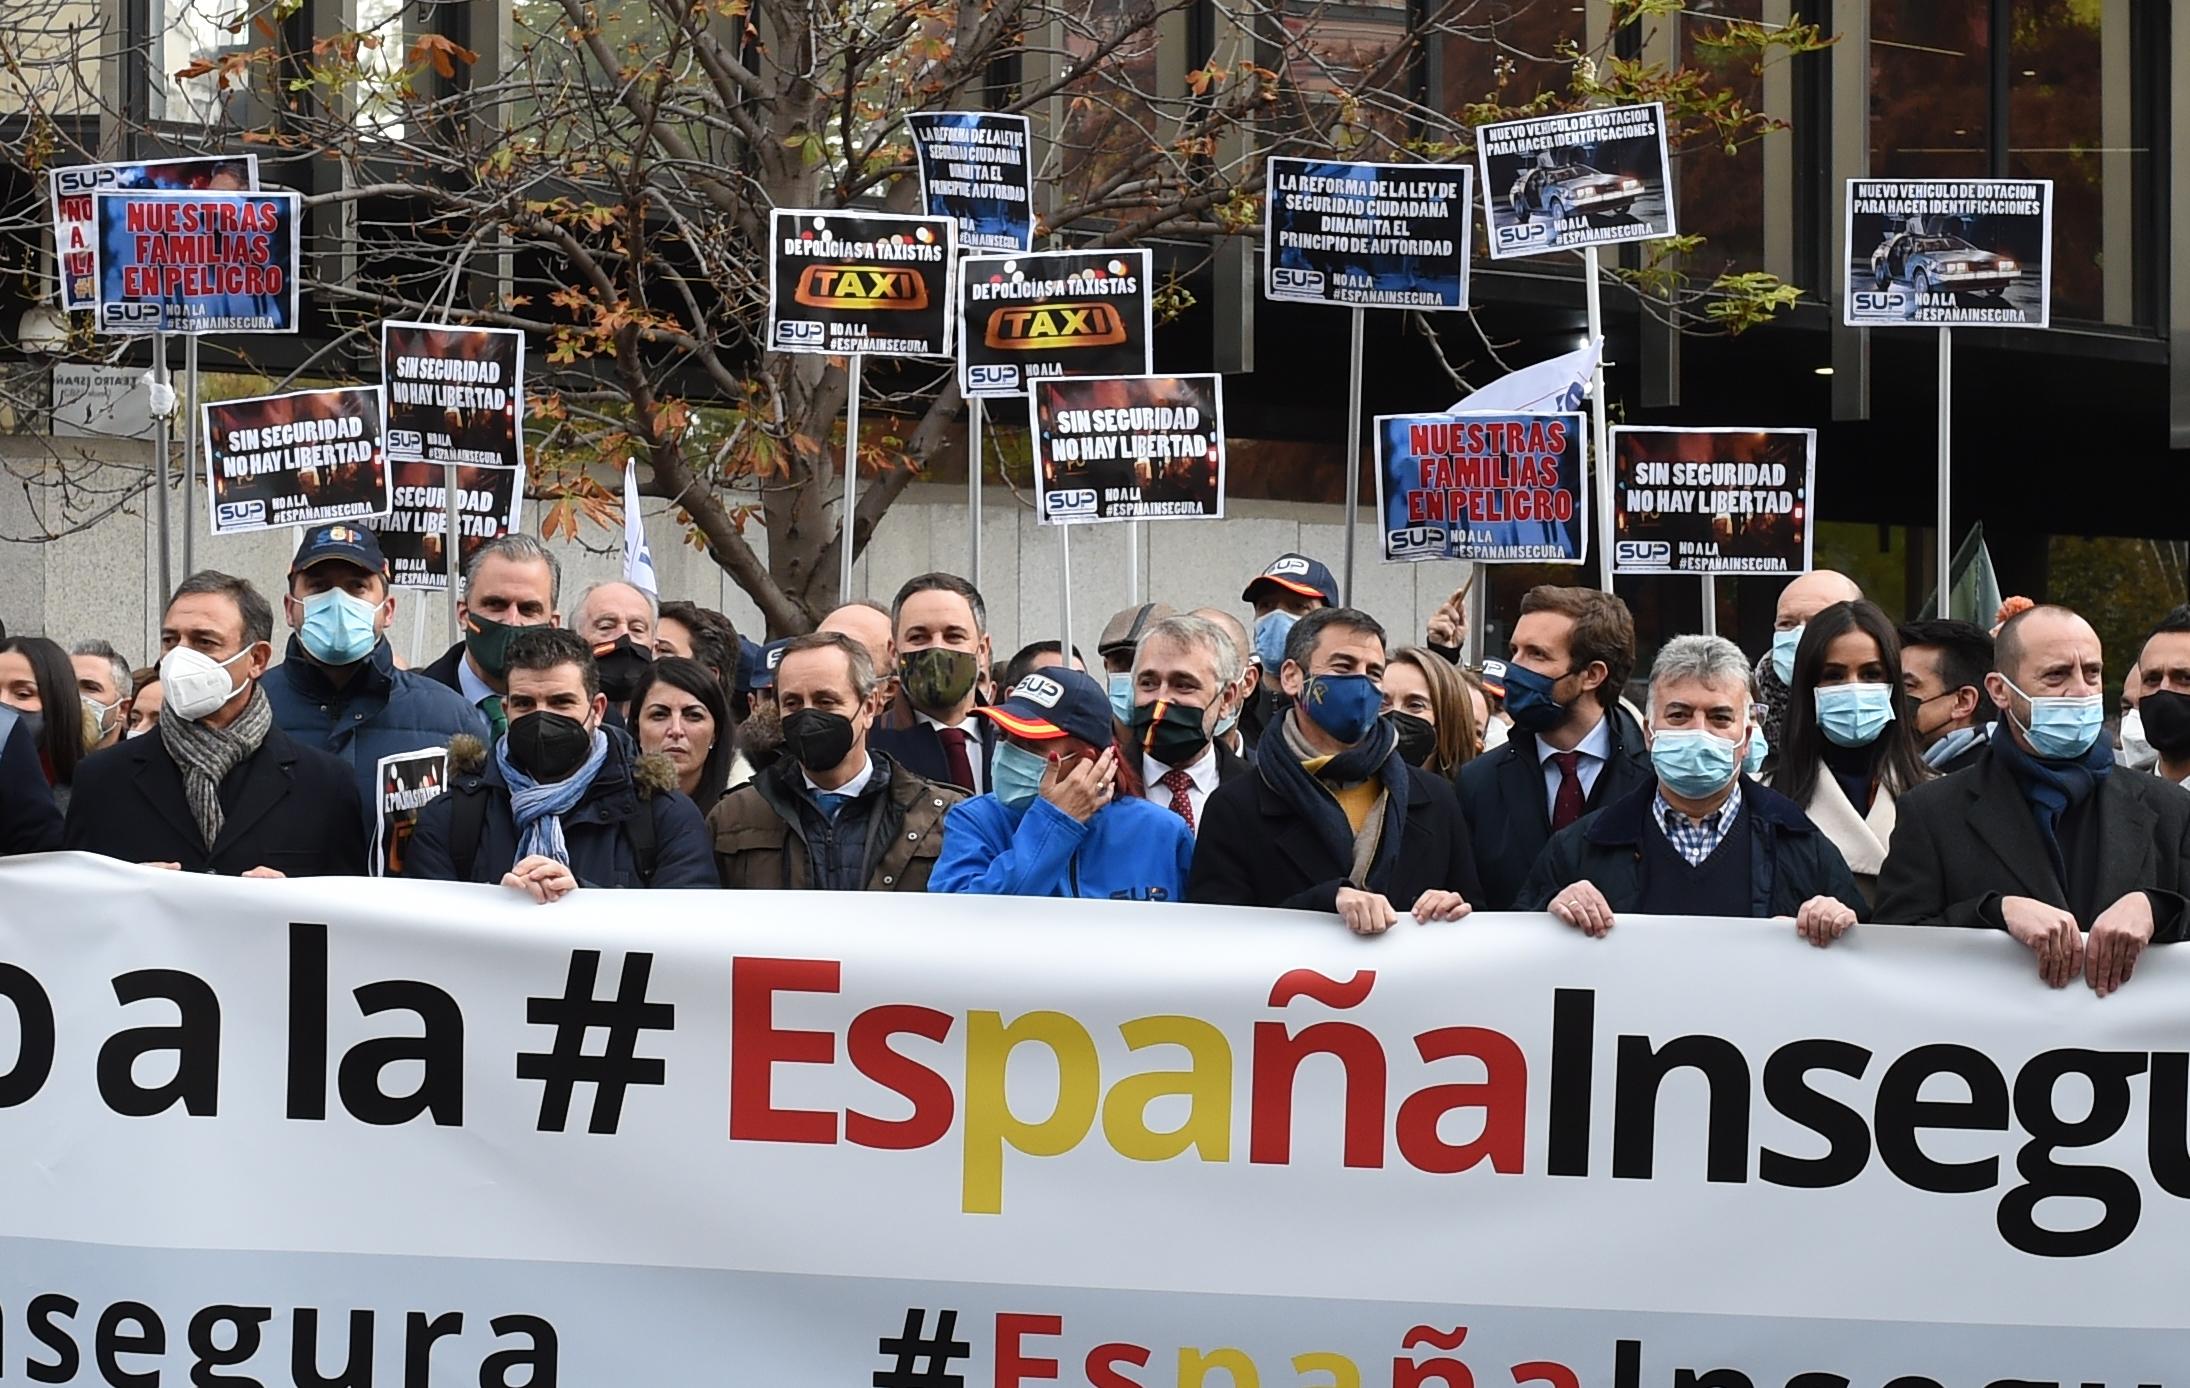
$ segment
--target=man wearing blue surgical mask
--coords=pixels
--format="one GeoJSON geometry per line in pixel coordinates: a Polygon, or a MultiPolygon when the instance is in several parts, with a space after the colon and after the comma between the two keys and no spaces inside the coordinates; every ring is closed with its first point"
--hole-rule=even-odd
{"type": "Polygon", "coordinates": [[[1266,732],[1277,723],[1288,704],[1277,677],[1292,627],[1303,617],[1315,611],[1335,607],[1340,603],[1335,577],[1326,565],[1305,555],[1289,552],[1276,558],[1244,588],[1241,600],[1251,605],[1254,615],[1250,645],[1260,673],[1259,687],[1243,709],[1237,728],[1250,758],[1266,732]]]}
{"type": "Polygon", "coordinates": [[[1364,612],[1336,607],[1313,611],[1292,627],[1277,676],[1291,703],[1268,730],[1251,773],[1220,782],[1203,808],[1189,891],[1191,901],[1331,912],[1358,935],[1380,934],[1408,911],[1418,924],[1461,919],[1479,893],[1474,853],[1450,789],[1443,779],[1416,772],[1399,755],[1397,729],[1380,712],[1385,649],[1383,628],[1364,612]]]}
{"type": "Polygon", "coordinates": [[[1752,721],[1748,662],[1736,646],[1719,637],[1691,635],[1672,638],[1659,652],[1650,679],[1652,781],[1553,836],[1523,889],[1524,903],[1600,939],[1624,913],[1791,919],[1802,938],[1819,947],[1829,945],[1856,923],[1864,906],[1854,879],[1840,853],[1794,803],[1742,774],[1745,750],[1759,735],[1752,721]]]}
{"type": "Polygon", "coordinates": [[[1483,874],[1486,910],[1522,909],[1522,893],[1531,868],[1551,836],[1591,811],[1646,786],[1651,777],[1642,732],[1617,701],[1636,657],[1633,618],[1619,597],[1593,589],[1543,585],[1526,593],[1511,639],[1511,659],[1484,663],[1485,689],[1502,697],[1514,727],[1506,744],[1462,765],[1457,779],[1459,799],[1483,874]]]}
{"type": "Polygon", "coordinates": [[[1794,657],[1809,620],[1824,608],[1836,603],[1858,601],[1863,595],[1859,585],[1842,573],[1830,570],[1816,570],[1793,578],[1781,592],[1775,609],[1774,632],[1771,648],[1755,664],[1754,676],[1760,699],[1767,709],[1763,727],[1768,740],[1775,746],[1783,744],[1784,720],[1794,668],[1794,657]]]}
{"type": "MultiPolygon", "coordinates": [[[[380,763],[382,758],[445,747],[459,733],[486,740],[487,720],[456,691],[424,675],[398,669],[385,634],[395,608],[386,561],[373,532],[352,522],[335,522],[308,529],[293,561],[283,608],[292,631],[285,658],[263,681],[277,726],[299,743],[332,753],[352,766],[359,784],[368,838],[393,843],[389,825],[380,824],[380,763]]],[[[361,871],[380,867],[361,863],[361,871]]]]}
{"type": "Polygon", "coordinates": [[[2102,731],[2104,671],[2101,642],[2087,621],[2066,608],[2042,604],[2010,619],[1996,636],[1996,668],[1985,683],[2002,721],[1981,760],[1967,771],[1917,787],[1905,797],[1880,882],[1875,919],[1896,923],[2002,929],[2036,956],[2040,978],[2056,988],[2079,976],[2102,997],[2126,984],[2147,944],[2179,942],[2190,929],[2190,796],[2154,777],[2119,772],[2102,731]]]}

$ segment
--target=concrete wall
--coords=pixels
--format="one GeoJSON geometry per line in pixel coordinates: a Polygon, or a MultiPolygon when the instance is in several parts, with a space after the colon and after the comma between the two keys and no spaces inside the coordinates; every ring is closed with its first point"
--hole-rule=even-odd
{"type": "MultiPolygon", "coordinates": [[[[63,529],[60,514],[34,516],[21,485],[0,487],[0,534],[17,543],[0,543],[0,618],[11,632],[48,634],[65,642],[103,636],[134,660],[154,652],[161,604],[150,498],[141,496],[86,530],[44,543],[20,543],[21,537],[63,529]]],[[[1339,507],[1236,502],[1225,521],[1148,523],[1139,559],[1141,595],[1180,606],[1223,605],[1248,618],[1238,596],[1248,579],[1280,552],[1299,549],[1343,571],[1343,525],[1339,507]]],[[[984,507],[983,587],[999,662],[1027,641],[1053,638],[1062,622],[1060,530],[1034,525],[1031,509],[1002,489],[991,489],[984,507]]],[[[887,603],[905,577],[935,568],[964,573],[968,558],[966,497],[962,488],[914,486],[887,515],[855,572],[855,592],[887,603]]],[[[1397,641],[1417,641],[1428,616],[1466,575],[1466,564],[1382,565],[1372,525],[1363,524],[1358,535],[1359,603],[1382,620],[1397,641]]],[[[1072,545],[1073,636],[1088,657],[1107,616],[1130,601],[1127,526],[1074,527],[1072,545]]],[[[760,634],[754,605],[704,555],[688,546],[665,515],[649,509],[648,530],[664,594],[721,608],[748,634],[760,634]]],[[[296,541],[293,530],[212,539],[200,488],[189,514],[193,562],[246,576],[277,598],[296,541]]],[[[87,514],[143,471],[150,454],[143,446],[101,442],[95,459],[69,449],[70,441],[0,437],[0,459],[18,474],[59,448],[69,452],[87,514]]],[[[392,638],[405,658],[431,659],[452,639],[448,605],[443,595],[402,591],[392,638]]],[[[588,530],[580,543],[563,543],[566,608],[585,583],[621,575],[620,531],[588,530]]],[[[183,503],[179,489],[171,495],[173,572],[181,577],[183,503]]],[[[53,494],[35,488],[42,510],[53,494]]]]}

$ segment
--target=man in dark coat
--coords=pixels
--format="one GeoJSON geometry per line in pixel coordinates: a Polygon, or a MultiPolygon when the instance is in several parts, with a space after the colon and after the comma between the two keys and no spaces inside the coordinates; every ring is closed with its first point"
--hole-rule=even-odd
{"type": "Polygon", "coordinates": [[[1979,761],[1995,729],[1995,709],[1983,688],[1995,662],[1994,639],[1984,628],[1960,620],[1924,620],[1900,626],[1906,717],[1923,750],[1925,763],[1943,776],[1968,769],[1979,761]]]}
{"type": "Polygon", "coordinates": [[[15,710],[0,704],[0,856],[51,851],[61,847],[63,819],[41,769],[36,744],[15,710]]]}
{"type": "Polygon", "coordinates": [[[1643,739],[1617,700],[1635,660],[1633,617],[1619,597],[1589,588],[1540,586],[1526,594],[1511,639],[1511,660],[1485,662],[1484,686],[1503,699],[1514,729],[1504,746],[1464,764],[1456,778],[1459,800],[1484,880],[1481,907],[1491,910],[1526,909],[1522,888],[1549,838],[1589,812],[1654,784],[1643,739]]]}
{"type": "Polygon", "coordinates": [[[463,639],[419,673],[454,690],[486,719],[495,737],[500,735],[508,720],[502,699],[507,687],[506,650],[518,630],[539,625],[560,626],[559,598],[560,566],[555,554],[535,536],[514,533],[490,539],[474,552],[466,566],[458,612],[463,639]]]}
{"type": "Polygon", "coordinates": [[[1653,780],[1552,836],[1521,894],[1527,909],[1545,910],[1599,938],[1618,915],[1626,913],[1793,919],[1801,936],[1822,947],[1855,925],[1865,904],[1843,856],[1793,801],[1740,775],[1752,727],[1749,663],[1738,647],[1720,637],[1675,637],[1660,650],[1649,685],[1653,780]]]}
{"type": "Polygon", "coordinates": [[[695,805],[678,790],[675,768],[660,756],[638,756],[624,732],[600,726],[608,709],[589,646],[579,634],[557,627],[530,627],[514,635],[507,648],[507,731],[491,750],[468,738],[451,745],[451,790],[424,807],[405,851],[404,877],[503,884],[547,904],[580,887],[712,887],[718,885],[706,827],[695,805]]]}
{"type": "Polygon", "coordinates": [[[982,597],[969,581],[936,571],[908,579],[894,598],[892,616],[898,664],[898,696],[869,734],[869,746],[919,777],[978,795],[991,789],[989,776],[999,735],[990,719],[975,716],[981,678],[989,671],[993,651],[982,597]]]}
{"type": "Polygon", "coordinates": [[[1385,634],[1372,617],[1351,608],[1324,608],[1303,616],[1291,629],[1278,680],[1293,703],[1264,738],[1252,774],[1225,781],[1207,801],[1189,884],[1189,901],[1334,912],[1356,933],[1373,934],[1388,928],[1405,908],[1420,922],[1459,919],[1479,892],[1475,860],[1457,806],[1445,782],[1410,769],[1397,752],[1397,732],[1379,713],[1385,634]]]}
{"type": "Polygon", "coordinates": [[[349,764],[292,740],[277,727],[260,682],[271,654],[272,612],[265,599],[244,580],[206,570],[183,581],[162,617],[162,704],[157,730],[98,753],[78,766],[62,847],[186,871],[262,877],[354,876],[363,873],[367,848],[356,782],[349,764]]]}
{"type": "Polygon", "coordinates": [[[2083,618],[2063,607],[2039,606],[2012,617],[1996,637],[1996,670],[1986,678],[1987,693],[2003,717],[1982,758],[1969,770],[1916,787],[1902,798],[1873,917],[1886,923],[2002,929],[2035,954],[2041,979],[2058,988],[2080,973],[2102,997],[2125,983],[2147,944],[2180,942],[2190,930],[2190,795],[2158,778],[2117,770],[2103,728],[2103,655],[2098,636],[2083,618]]]}
{"type": "Polygon", "coordinates": [[[454,691],[418,673],[398,669],[385,633],[396,607],[388,585],[388,566],[373,531],[352,523],[340,522],[310,528],[293,559],[285,605],[293,631],[285,659],[266,676],[265,686],[278,726],[294,738],[351,762],[357,780],[369,843],[380,826],[379,762],[391,756],[443,748],[461,734],[483,740],[488,734],[488,720],[454,691]]]}

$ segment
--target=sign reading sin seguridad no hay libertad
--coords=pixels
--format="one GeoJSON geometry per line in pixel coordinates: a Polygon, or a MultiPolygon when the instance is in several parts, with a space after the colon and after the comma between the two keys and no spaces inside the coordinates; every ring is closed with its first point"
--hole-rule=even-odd
{"type": "Polygon", "coordinates": [[[1221,375],[1084,378],[1038,381],[1032,385],[1038,518],[1044,525],[1170,519],[1215,519],[1223,515],[1225,448],[1221,375]]]}
{"type": "Polygon", "coordinates": [[[954,218],[776,209],[771,215],[769,345],[779,351],[841,355],[950,356],[957,223],[954,218]]]}
{"type": "Polygon", "coordinates": [[[1468,308],[1468,237],[1471,224],[1470,171],[1464,166],[1355,163],[1274,157],[1267,162],[1267,227],[1264,243],[1264,293],[1273,300],[1436,311],[1468,308]]]}
{"type": "Polygon", "coordinates": [[[1811,567],[1812,511],[1816,442],[1815,430],[1623,426],[1612,429],[1615,573],[1748,574],[1805,572],[1811,567]]]}
{"type": "Polygon", "coordinates": [[[206,404],[202,409],[204,436],[207,442],[208,502],[215,536],[384,515],[391,507],[390,475],[383,448],[382,390],[378,385],[300,391],[206,404]]]}

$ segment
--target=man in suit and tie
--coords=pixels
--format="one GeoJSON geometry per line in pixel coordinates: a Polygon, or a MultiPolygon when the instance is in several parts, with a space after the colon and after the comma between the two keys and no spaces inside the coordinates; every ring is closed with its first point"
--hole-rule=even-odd
{"type": "Polygon", "coordinates": [[[2147,944],[2179,942],[2190,929],[2190,796],[2157,778],[2120,771],[2101,732],[2104,718],[2102,645],[2089,623],[2066,607],[2035,606],[2011,619],[1997,634],[1995,671],[1986,677],[1986,692],[2002,717],[1980,760],[1966,771],[1916,787],[1904,797],[1880,881],[1874,918],[1889,923],[2002,929],[2035,954],[2041,979],[2059,988],[2080,974],[2102,996],[2125,984],[2147,944]]]}
{"type": "Polygon", "coordinates": [[[1521,897],[1529,873],[1552,836],[1590,811],[1640,790],[1654,780],[1642,732],[1617,702],[1636,657],[1633,618],[1622,600],[1599,590],[1544,585],[1526,593],[1512,636],[1510,660],[1485,662],[1484,687],[1503,697],[1514,728],[1505,746],[1465,763],[1455,781],[1484,886],[1479,906],[1492,910],[1529,909],[1521,897]]]}
{"type": "Polygon", "coordinates": [[[1130,674],[1133,703],[1129,724],[1132,741],[1139,751],[1144,797],[1179,814],[1197,834],[1206,802],[1220,784],[1250,769],[1248,763],[1215,740],[1218,729],[1237,714],[1243,691],[1244,658],[1228,633],[1214,622],[1190,615],[1165,615],[1146,625],[1132,654],[1130,674]]]}
{"type": "Polygon", "coordinates": [[[553,551],[535,536],[514,533],[490,539],[474,552],[465,568],[463,592],[457,610],[463,639],[419,673],[459,692],[487,721],[496,739],[506,730],[507,648],[516,631],[531,625],[561,626],[559,606],[560,565],[553,551]]]}
{"type": "Polygon", "coordinates": [[[897,593],[891,611],[897,657],[898,697],[870,736],[869,745],[917,776],[980,796],[990,789],[988,776],[996,739],[995,724],[974,714],[981,677],[988,672],[992,655],[984,601],[974,585],[955,575],[935,571],[908,580],[897,593]]]}

